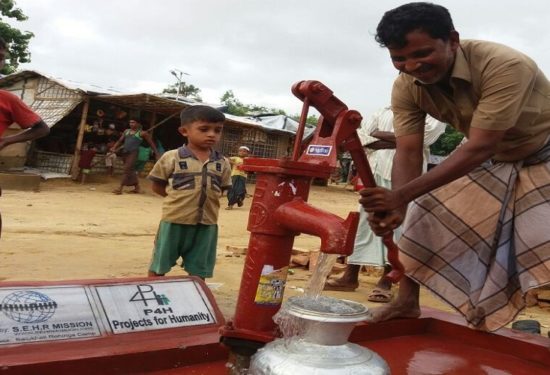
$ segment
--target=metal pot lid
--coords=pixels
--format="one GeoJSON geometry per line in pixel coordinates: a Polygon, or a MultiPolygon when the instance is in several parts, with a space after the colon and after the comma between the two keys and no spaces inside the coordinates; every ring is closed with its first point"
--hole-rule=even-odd
{"type": "Polygon", "coordinates": [[[288,314],[305,319],[324,322],[359,322],[367,319],[369,315],[367,307],[357,302],[325,296],[312,297],[302,296],[293,296],[288,299],[285,305],[288,314]]]}

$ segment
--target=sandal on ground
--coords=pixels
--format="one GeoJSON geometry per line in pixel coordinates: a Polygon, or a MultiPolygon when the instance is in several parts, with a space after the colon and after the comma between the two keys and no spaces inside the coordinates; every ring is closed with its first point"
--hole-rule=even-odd
{"type": "Polygon", "coordinates": [[[382,303],[387,303],[391,301],[393,295],[391,291],[391,290],[382,289],[378,288],[374,288],[368,296],[367,299],[368,301],[382,303]]]}
{"type": "Polygon", "coordinates": [[[111,192],[116,195],[120,195],[123,193],[121,192],[123,191],[116,189],[111,192]]]}
{"type": "Polygon", "coordinates": [[[345,283],[339,279],[328,279],[325,284],[323,290],[330,291],[354,291],[359,287],[358,283],[355,283],[351,284],[345,283]]]}
{"type": "Polygon", "coordinates": [[[229,206],[224,209],[228,210],[232,210],[234,208],[231,206],[229,206]]]}

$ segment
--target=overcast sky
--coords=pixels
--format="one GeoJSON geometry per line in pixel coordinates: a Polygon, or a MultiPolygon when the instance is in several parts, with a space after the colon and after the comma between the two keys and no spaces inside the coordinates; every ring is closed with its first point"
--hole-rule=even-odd
{"type": "MultiPolygon", "coordinates": [[[[20,67],[40,71],[51,76],[113,88],[126,92],[158,92],[176,81],[169,71],[174,68],[189,73],[183,80],[200,88],[203,101],[217,103],[226,90],[231,89],[241,102],[285,109],[290,114],[300,113],[301,103],[289,92],[293,83],[300,80],[315,79],[324,83],[351,108],[359,110],[364,117],[389,102],[391,85],[396,73],[389,60],[387,51],[379,47],[373,37],[378,22],[385,11],[405,3],[404,1],[338,0],[103,0],[86,1],[64,0],[16,0],[17,5],[30,19],[14,26],[35,33],[30,45],[33,61],[20,67]]],[[[549,76],[550,70],[550,9],[547,0],[456,0],[452,1],[433,1],[447,7],[462,38],[486,39],[507,44],[530,55],[549,76]]]]}

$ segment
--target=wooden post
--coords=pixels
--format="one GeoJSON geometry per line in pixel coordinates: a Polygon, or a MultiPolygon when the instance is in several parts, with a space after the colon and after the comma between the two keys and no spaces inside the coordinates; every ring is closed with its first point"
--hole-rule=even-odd
{"type": "Polygon", "coordinates": [[[150,121],[149,128],[151,128],[155,125],[157,116],[157,113],[156,112],[152,112],[152,116],[150,121]]]}
{"type": "Polygon", "coordinates": [[[88,113],[90,101],[89,97],[86,97],[85,99],[80,121],[79,130],[75,147],[75,151],[71,168],[71,175],[73,180],[77,178],[79,170],[78,166],[83,139],[86,126],[86,121],[88,113]]]}

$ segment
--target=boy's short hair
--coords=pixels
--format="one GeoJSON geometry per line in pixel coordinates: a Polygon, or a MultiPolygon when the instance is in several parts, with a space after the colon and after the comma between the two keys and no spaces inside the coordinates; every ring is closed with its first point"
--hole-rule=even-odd
{"type": "Polygon", "coordinates": [[[216,109],[212,107],[204,105],[196,105],[188,107],[181,111],[180,118],[180,126],[185,126],[197,121],[202,121],[210,123],[216,123],[225,121],[225,117],[223,113],[216,109]]]}
{"type": "Polygon", "coordinates": [[[3,38],[1,36],[0,38],[0,49],[5,49],[3,50],[7,49],[7,44],[3,38]]]}
{"type": "Polygon", "coordinates": [[[402,5],[386,12],[377,26],[375,39],[382,47],[403,48],[407,45],[406,35],[411,32],[417,30],[425,32],[433,38],[448,41],[451,32],[455,30],[451,16],[448,10],[444,6],[426,2],[416,2],[402,5]]]}

